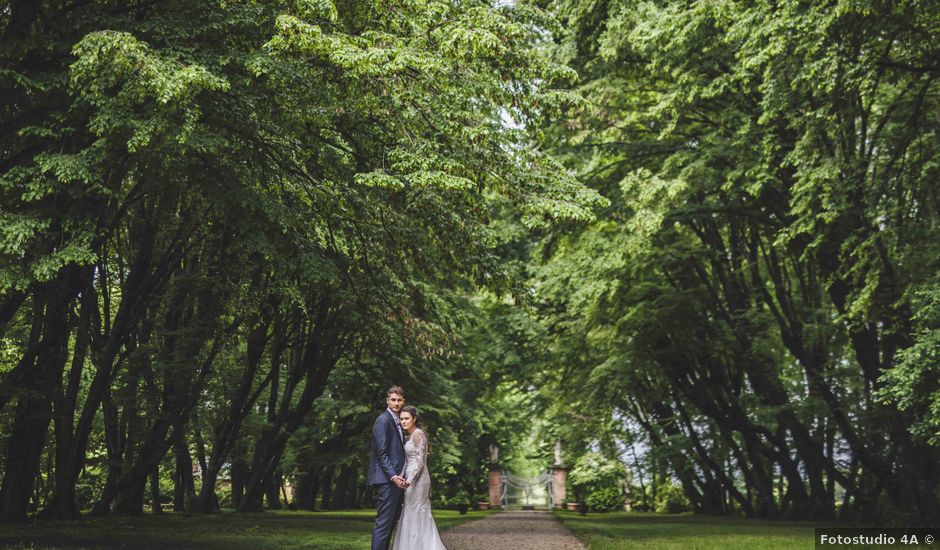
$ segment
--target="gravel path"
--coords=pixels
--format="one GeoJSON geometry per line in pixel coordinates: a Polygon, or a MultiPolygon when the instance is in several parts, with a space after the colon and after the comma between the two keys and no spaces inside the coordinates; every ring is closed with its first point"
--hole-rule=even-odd
{"type": "Polygon", "coordinates": [[[444,531],[441,535],[442,539],[448,550],[587,550],[550,512],[528,511],[514,511],[495,514],[482,519],[469,522],[444,531]]]}

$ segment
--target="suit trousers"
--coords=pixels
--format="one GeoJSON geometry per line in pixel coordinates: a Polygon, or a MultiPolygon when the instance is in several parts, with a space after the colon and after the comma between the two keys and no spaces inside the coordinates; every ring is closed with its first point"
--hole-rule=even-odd
{"type": "Polygon", "coordinates": [[[401,513],[404,491],[392,482],[381,484],[373,484],[375,493],[377,514],[372,534],[372,550],[387,550],[394,529],[401,513]]]}

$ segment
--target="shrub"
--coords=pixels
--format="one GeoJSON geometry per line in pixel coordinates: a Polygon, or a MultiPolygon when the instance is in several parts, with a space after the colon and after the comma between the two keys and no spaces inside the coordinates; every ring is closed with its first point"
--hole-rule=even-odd
{"type": "Polygon", "coordinates": [[[233,508],[233,499],[231,487],[225,486],[217,489],[217,495],[220,508],[233,508]]]}
{"type": "Polygon", "coordinates": [[[666,513],[673,514],[690,511],[690,504],[681,487],[670,482],[663,482],[657,489],[655,508],[656,513],[666,513]]]}
{"type": "Polygon", "coordinates": [[[582,457],[571,471],[569,478],[577,499],[583,499],[581,503],[586,505],[591,511],[610,511],[621,510],[623,504],[622,487],[623,481],[626,477],[626,470],[623,464],[617,460],[605,457],[599,453],[588,453],[582,457]]]}
{"type": "Polygon", "coordinates": [[[622,510],[623,502],[623,497],[621,491],[616,487],[610,487],[608,486],[595,490],[588,494],[586,499],[586,503],[591,511],[602,512],[609,512],[622,510]]]}

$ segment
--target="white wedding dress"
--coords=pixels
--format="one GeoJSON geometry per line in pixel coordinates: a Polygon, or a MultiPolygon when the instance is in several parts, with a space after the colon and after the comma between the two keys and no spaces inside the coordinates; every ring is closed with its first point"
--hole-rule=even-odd
{"type": "Polygon", "coordinates": [[[432,515],[429,498],[430,488],[430,478],[426,466],[428,450],[428,442],[426,434],[421,429],[415,429],[404,446],[406,455],[405,478],[412,484],[405,491],[402,515],[398,524],[391,547],[394,550],[447,550],[440,538],[439,533],[432,515]]]}

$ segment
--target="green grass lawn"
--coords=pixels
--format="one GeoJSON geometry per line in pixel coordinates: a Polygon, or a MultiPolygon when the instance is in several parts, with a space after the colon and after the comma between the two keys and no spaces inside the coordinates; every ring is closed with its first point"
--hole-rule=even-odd
{"type": "MultiPolygon", "coordinates": [[[[21,524],[0,524],[0,547],[21,549],[132,548],[268,549],[297,548],[332,550],[369,549],[374,510],[354,510],[331,512],[292,512],[284,511],[249,514],[228,513],[206,516],[187,516],[170,513],[129,518],[92,518],[71,522],[32,521],[21,524]]],[[[474,519],[481,518],[493,512],[470,512],[463,516],[453,511],[435,510],[433,514],[440,530],[474,519]]]]}
{"type": "Polygon", "coordinates": [[[814,549],[814,527],[823,526],[807,523],[772,521],[762,521],[738,518],[708,517],[688,515],[666,515],[643,513],[620,513],[579,515],[573,512],[556,512],[556,516],[591,550],[625,550],[629,549],[700,550],[762,549],[766,550],[789,549],[814,549]]]}

